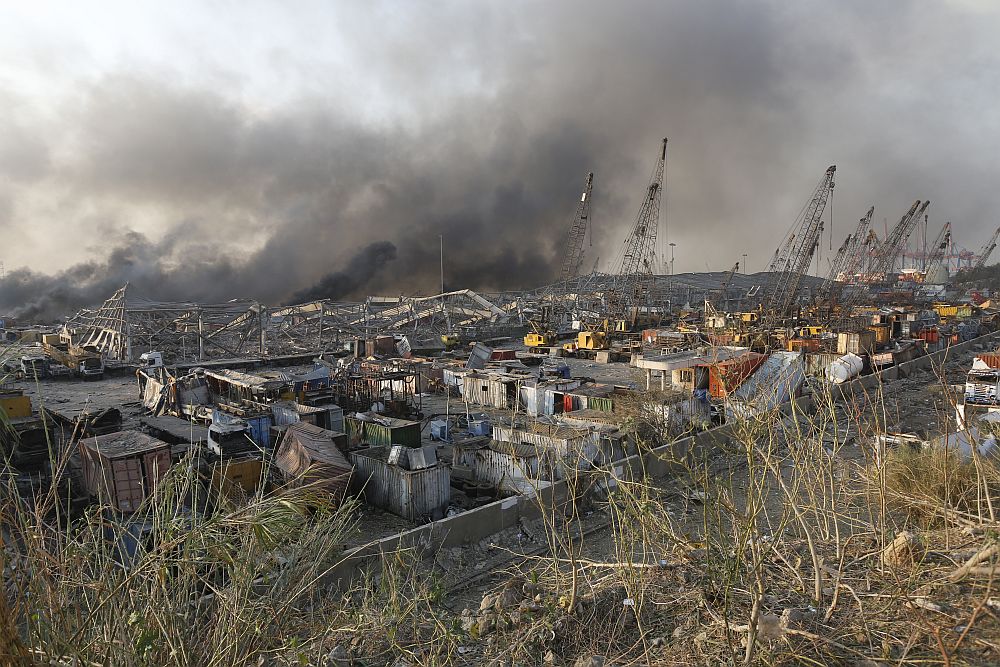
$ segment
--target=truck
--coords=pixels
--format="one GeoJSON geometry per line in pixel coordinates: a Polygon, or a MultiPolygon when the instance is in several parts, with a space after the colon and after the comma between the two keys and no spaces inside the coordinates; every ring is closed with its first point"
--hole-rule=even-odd
{"type": "Polygon", "coordinates": [[[42,346],[45,355],[54,361],[67,367],[77,376],[89,380],[93,379],[98,380],[103,378],[105,367],[103,357],[100,352],[92,348],[86,348],[70,343],[43,341],[42,346]]]}
{"type": "Polygon", "coordinates": [[[25,378],[30,380],[46,378],[50,375],[48,359],[43,355],[23,355],[20,360],[21,370],[25,378]]]}

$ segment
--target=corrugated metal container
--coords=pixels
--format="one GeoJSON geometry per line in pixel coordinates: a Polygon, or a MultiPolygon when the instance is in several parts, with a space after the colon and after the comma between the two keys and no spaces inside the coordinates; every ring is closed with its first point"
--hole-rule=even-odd
{"type": "Polygon", "coordinates": [[[279,426],[288,425],[297,423],[301,420],[298,411],[293,403],[289,402],[273,403],[271,407],[273,418],[273,426],[279,426]]]}
{"type": "Polygon", "coordinates": [[[601,458],[600,434],[587,429],[575,428],[564,425],[546,425],[537,423],[533,425],[536,430],[524,430],[494,425],[493,430],[493,440],[519,444],[533,445],[551,454],[557,478],[562,480],[570,470],[585,470],[593,468],[593,462],[601,458]]]}
{"type": "Polygon", "coordinates": [[[275,466],[282,472],[286,482],[293,485],[314,484],[328,492],[338,503],[342,500],[348,489],[353,467],[345,457],[341,450],[347,446],[347,434],[337,433],[306,423],[298,423],[288,427],[281,440],[275,456],[275,466]]]}
{"type": "Polygon", "coordinates": [[[539,479],[551,478],[551,473],[543,462],[543,450],[534,446],[498,441],[494,441],[487,446],[476,451],[472,467],[474,479],[488,483],[499,490],[517,494],[531,493],[537,488],[539,479]]]}
{"type": "Polygon", "coordinates": [[[237,497],[256,493],[260,488],[262,483],[264,465],[263,460],[257,457],[245,457],[241,458],[228,458],[217,462],[213,469],[211,481],[213,488],[231,497],[237,497]]]}
{"type": "Polygon", "coordinates": [[[516,387],[517,381],[512,379],[500,379],[494,376],[470,373],[463,377],[462,394],[466,401],[472,404],[504,409],[509,409],[515,407],[518,394],[516,387]]]}
{"type": "Polygon", "coordinates": [[[787,345],[787,350],[795,352],[812,352],[819,351],[821,346],[821,342],[819,338],[793,338],[788,340],[787,345]]]}
{"type": "Polygon", "coordinates": [[[4,412],[8,419],[18,419],[27,418],[32,416],[32,408],[30,398],[26,396],[20,391],[6,392],[0,394],[0,411],[4,412]]]}
{"type": "Polygon", "coordinates": [[[271,445],[270,431],[273,421],[271,414],[262,414],[245,418],[251,438],[257,445],[264,449],[270,449],[271,445]]]}
{"type": "Polygon", "coordinates": [[[80,440],[78,447],[82,463],[84,488],[89,495],[98,498],[100,502],[123,512],[134,512],[165,475],[171,465],[170,444],[136,431],[123,431],[80,440]]]}
{"type": "Polygon", "coordinates": [[[451,492],[449,467],[442,463],[423,469],[410,471],[387,463],[387,447],[373,447],[368,449],[351,452],[347,455],[355,468],[351,483],[351,489],[362,494],[366,502],[413,521],[423,518],[440,519],[446,514],[451,492]]]}
{"type": "Polygon", "coordinates": [[[891,329],[887,326],[873,326],[868,328],[874,332],[876,344],[881,345],[888,343],[891,336],[891,329]]]}
{"type": "Polygon", "coordinates": [[[875,335],[870,329],[858,332],[840,332],[838,335],[838,343],[837,350],[838,354],[842,355],[850,353],[860,356],[871,353],[874,349],[875,345],[875,335]]]}
{"type": "Polygon", "coordinates": [[[587,409],[596,410],[609,413],[613,411],[613,398],[590,396],[586,398],[586,405],[583,409],[587,409]]]}
{"type": "Polygon", "coordinates": [[[332,403],[327,405],[319,406],[326,411],[325,417],[320,419],[316,424],[325,429],[341,433],[346,433],[344,415],[344,410],[339,406],[332,403]]]}
{"type": "Polygon", "coordinates": [[[917,338],[931,344],[935,344],[939,342],[940,334],[937,327],[929,327],[922,330],[917,334],[917,338]]]}
{"type": "Polygon", "coordinates": [[[419,422],[391,418],[369,413],[359,413],[358,415],[347,418],[348,434],[372,445],[381,446],[396,444],[411,447],[419,447],[421,443],[421,426],[419,422]]]}
{"type": "Polygon", "coordinates": [[[974,358],[980,360],[990,368],[995,369],[1000,369],[1000,353],[983,353],[978,355],[974,358]]]}

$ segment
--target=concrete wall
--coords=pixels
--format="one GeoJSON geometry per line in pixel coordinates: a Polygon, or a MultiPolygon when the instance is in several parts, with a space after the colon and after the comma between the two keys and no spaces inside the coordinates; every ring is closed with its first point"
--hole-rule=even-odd
{"type": "MultiPolygon", "coordinates": [[[[366,566],[376,565],[381,555],[401,549],[411,549],[429,555],[440,549],[466,545],[483,539],[517,525],[521,519],[534,520],[543,512],[560,512],[569,505],[568,481],[562,480],[551,484],[541,482],[536,496],[518,496],[503,499],[460,514],[427,524],[347,551],[342,561],[325,577],[328,582],[347,583],[357,578],[366,566]]],[[[732,439],[737,424],[728,424],[679,439],[645,453],[627,457],[610,465],[611,479],[632,479],[663,477],[679,473],[705,460],[712,451],[732,439]]],[[[883,382],[907,377],[917,371],[939,365],[954,356],[993,345],[1000,341],[1000,332],[995,332],[944,349],[884,370],[880,373],[860,377],[834,388],[833,399],[837,402],[849,401],[855,394],[871,392],[883,382]]],[[[815,406],[812,396],[804,396],[779,408],[786,415],[793,411],[812,412],[815,406]]],[[[577,477],[577,484],[596,483],[606,485],[608,470],[597,470],[577,477]]]]}

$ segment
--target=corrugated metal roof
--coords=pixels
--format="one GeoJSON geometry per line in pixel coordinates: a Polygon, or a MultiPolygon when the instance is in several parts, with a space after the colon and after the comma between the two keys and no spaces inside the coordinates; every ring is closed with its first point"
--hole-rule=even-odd
{"type": "Polygon", "coordinates": [[[147,434],[136,431],[123,431],[94,437],[82,439],[80,445],[105,457],[111,459],[133,456],[146,452],[164,448],[169,449],[169,444],[147,434]]]}
{"type": "Polygon", "coordinates": [[[533,458],[540,457],[544,452],[538,446],[527,444],[519,444],[498,440],[493,440],[487,447],[493,451],[519,458],[533,458]]]}

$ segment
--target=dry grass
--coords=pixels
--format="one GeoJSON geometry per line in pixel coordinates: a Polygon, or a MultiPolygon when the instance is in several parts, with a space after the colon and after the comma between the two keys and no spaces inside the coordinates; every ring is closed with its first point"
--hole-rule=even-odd
{"type": "MultiPolygon", "coordinates": [[[[997,466],[989,460],[964,461],[939,451],[876,451],[872,438],[886,423],[885,398],[880,389],[851,406],[825,391],[789,414],[771,412],[740,423],[710,453],[676,460],[687,464],[667,478],[654,478],[638,470],[612,480],[607,470],[573,482],[572,489],[611,488],[606,494],[584,499],[605,513],[610,528],[602,534],[581,536],[575,524],[583,505],[572,501],[542,507],[549,552],[520,564],[477,610],[451,609],[449,594],[431,568],[408,551],[385,555],[376,569],[349,592],[325,588],[321,575],[340,558],[338,544],[351,521],[350,508],[304,513],[309,497],[264,498],[198,515],[184,511],[191,481],[180,470],[149,505],[156,539],[135,565],[121,567],[101,534],[105,527],[96,512],[69,524],[51,521],[51,512],[8,504],[5,559],[20,573],[7,580],[14,622],[3,625],[5,646],[56,664],[316,664],[509,665],[572,664],[576,657],[599,654],[620,665],[955,665],[1000,663],[999,525],[994,519],[997,466]],[[884,560],[882,551],[905,529],[913,534],[905,557],[884,560]]],[[[637,410],[630,423],[647,451],[670,437],[637,410]]]]}

